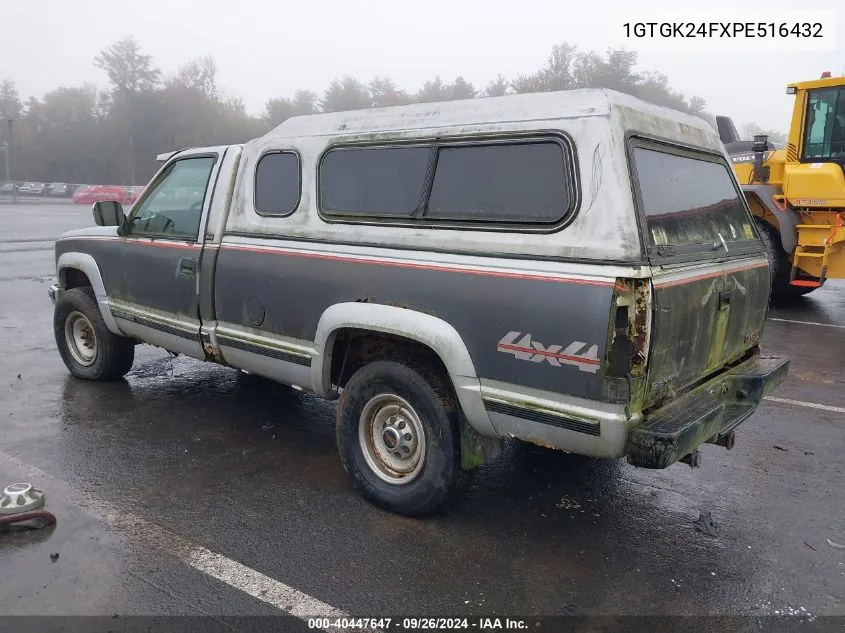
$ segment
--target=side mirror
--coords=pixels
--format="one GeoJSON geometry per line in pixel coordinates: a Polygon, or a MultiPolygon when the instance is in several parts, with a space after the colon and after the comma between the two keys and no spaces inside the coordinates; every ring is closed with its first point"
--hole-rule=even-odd
{"type": "Polygon", "coordinates": [[[122,226],[126,218],[121,204],[116,201],[100,201],[93,204],[93,214],[95,222],[98,226],[122,226]]]}

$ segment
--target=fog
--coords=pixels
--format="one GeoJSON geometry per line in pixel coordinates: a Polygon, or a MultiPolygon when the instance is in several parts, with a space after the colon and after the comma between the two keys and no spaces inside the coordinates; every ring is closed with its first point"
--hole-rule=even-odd
{"type": "MultiPolygon", "coordinates": [[[[678,39],[646,46],[634,39],[625,39],[622,24],[630,19],[649,21],[687,15],[677,2],[642,2],[636,7],[620,0],[598,2],[473,0],[325,1],[310,4],[264,0],[230,2],[190,0],[88,0],[78,3],[53,0],[26,3],[4,3],[2,36],[0,40],[0,80],[12,82],[24,107],[30,97],[40,100],[59,87],[86,87],[105,93],[115,89],[104,69],[94,64],[95,56],[130,35],[158,71],[162,84],[193,60],[207,56],[213,59],[215,93],[252,117],[268,123],[268,100],[290,98],[298,91],[312,91],[319,108],[332,81],[347,76],[367,85],[375,78],[390,78],[394,89],[414,99],[425,85],[438,79],[447,87],[458,79],[480,95],[499,75],[511,86],[522,80],[522,93],[536,88],[529,80],[547,65],[556,45],[571,47],[587,57],[592,52],[613,64],[608,49],[622,49],[634,54],[633,75],[663,76],[669,92],[702,113],[731,115],[742,133],[752,124],[773,132],[786,132],[793,99],[784,93],[788,82],[818,78],[823,71],[845,74],[845,55],[839,50],[795,51],[779,49],[762,39],[740,51],[718,41],[707,50],[678,39]]],[[[792,1],[744,2],[740,16],[767,23],[797,9],[792,1]]],[[[719,1],[705,6],[708,19],[733,20],[738,3],[719,1]]],[[[841,23],[826,32],[828,46],[845,41],[841,23]]],[[[841,4],[834,0],[819,0],[811,8],[834,10],[841,4]]],[[[264,125],[231,128],[234,135],[264,131],[264,125]]],[[[650,99],[650,89],[638,94],[650,99]]],[[[677,100],[662,100],[673,108],[677,100]]]]}

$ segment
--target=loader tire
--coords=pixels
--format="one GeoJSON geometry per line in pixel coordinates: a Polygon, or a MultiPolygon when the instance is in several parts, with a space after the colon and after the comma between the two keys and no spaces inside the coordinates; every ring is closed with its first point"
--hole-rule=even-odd
{"type": "Polygon", "coordinates": [[[786,254],[781,246],[781,240],[776,230],[763,220],[756,218],[754,220],[766,249],[772,281],[771,296],[777,299],[785,299],[796,298],[808,294],[817,288],[790,285],[790,275],[792,266],[786,254]]]}

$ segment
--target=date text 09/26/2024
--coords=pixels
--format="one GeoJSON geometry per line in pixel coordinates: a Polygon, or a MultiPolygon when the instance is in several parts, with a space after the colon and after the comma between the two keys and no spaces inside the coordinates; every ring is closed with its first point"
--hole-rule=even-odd
{"type": "Polygon", "coordinates": [[[523,630],[528,628],[528,624],[522,619],[502,618],[494,617],[460,618],[359,618],[347,617],[345,618],[310,618],[307,625],[310,629],[333,630],[370,630],[381,631],[400,630],[404,631],[425,630],[477,630],[481,631],[504,630],[523,630]]]}

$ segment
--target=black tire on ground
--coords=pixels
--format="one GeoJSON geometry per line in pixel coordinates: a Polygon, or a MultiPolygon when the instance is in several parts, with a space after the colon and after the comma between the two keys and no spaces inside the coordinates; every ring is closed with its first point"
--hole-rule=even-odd
{"type": "MultiPolygon", "coordinates": [[[[468,486],[475,471],[464,471],[461,466],[459,425],[462,414],[451,384],[443,372],[425,364],[375,361],[356,371],[348,382],[339,401],[336,432],[338,448],[343,465],[358,492],[371,502],[389,511],[408,516],[422,516],[457,498],[468,486]],[[410,461],[420,450],[414,447],[424,447],[418,469],[412,469],[403,484],[390,479],[395,473],[374,448],[379,439],[382,453],[410,447],[410,461]],[[387,427],[362,421],[362,415],[367,421],[380,419],[399,432],[399,442],[405,441],[409,444],[390,449],[390,443],[398,437],[387,427]],[[403,402],[411,407],[410,415],[404,408],[403,402]],[[373,426],[385,431],[372,433],[373,426]],[[419,434],[413,430],[421,427],[423,432],[419,434]],[[423,435],[425,441],[416,441],[423,435]]],[[[401,468],[411,468],[406,463],[401,468]]]]}
{"type": "Polygon", "coordinates": [[[131,369],[134,359],[135,342],[130,339],[116,335],[109,331],[103,319],[93,291],[90,287],[81,287],[66,290],[57,302],[54,311],[54,335],[61,356],[71,375],[88,380],[105,381],[118,380],[131,369]]]}
{"type": "Polygon", "coordinates": [[[767,252],[772,280],[771,296],[775,298],[796,298],[807,294],[816,288],[790,285],[791,264],[781,245],[781,239],[776,230],[763,220],[755,217],[755,223],[759,231],[767,252]]]}

